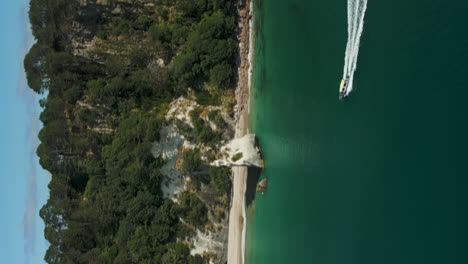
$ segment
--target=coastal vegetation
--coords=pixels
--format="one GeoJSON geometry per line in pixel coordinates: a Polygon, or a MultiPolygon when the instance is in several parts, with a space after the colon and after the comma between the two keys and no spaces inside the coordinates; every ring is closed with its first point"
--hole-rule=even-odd
{"type": "Polygon", "coordinates": [[[243,156],[242,152],[238,152],[240,153],[236,153],[232,158],[232,161],[235,162],[241,159],[243,156]]]}
{"type": "Polygon", "coordinates": [[[196,140],[200,142],[204,143],[212,147],[218,144],[222,138],[222,134],[218,131],[214,131],[208,123],[203,120],[200,116],[201,115],[201,111],[200,109],[196,109],[190,112],[190,119],[193,125],[193,128],[196,140]]]}
{"type": "MultiPolygon", "coordinates": [[[[182,193],[176,202],[163,196],[161,190],[163,178],[162,168],[167,162],[162,156],[155,157],[151,151],[153,144],[161,139],[161,129],[168,124],[165,116],[170,102],[181,96],[191,96],[201,105],[216,105],[222,108],[223,96],[232,94],[237,50],[235,4],[228,0],[159,0],[155,1],[31,0],[29,13],[33,34],[37,40],[25,58],[24,62],[29,88],[44,96],[40,101],[43,111],[40,116],[43,126],[39,134],[41,143],[37,150],[41,166],[51,173],[50,198],[39,213],[45,223],[45,236],[50,244],[45,256],[47,263],[144,263],[199,264],[208,263],[210,257],[190,254],[189,238],[197,228],[203,231],[209,220],[210,204],[195,191],[182,193]]],[[[226,208],[230,189],[230,169],[225,167],[209,167],[197,148],[183,152],[182,171],[213,191],[216,201],[221,200],[226,208]]],[[[181,121],[176,123],[181,134],[215,150],[223,139],[224,130],[229,129],[219,110],[210,112],[204,119],[200,109],[194,109],[189,115],[194,128],[181,121]],[[217,127],[212,129],[209,120],[217,127]]]]}

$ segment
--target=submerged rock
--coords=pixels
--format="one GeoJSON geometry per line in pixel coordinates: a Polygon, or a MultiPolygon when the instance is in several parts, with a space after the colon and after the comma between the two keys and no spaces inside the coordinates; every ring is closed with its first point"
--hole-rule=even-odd
{"type": "Polygon", "coordinates": [[[268,182],[266,178],[263,179],[257,184],[256,189],[257,192],[265,192],[267,188],[268,182]]]}

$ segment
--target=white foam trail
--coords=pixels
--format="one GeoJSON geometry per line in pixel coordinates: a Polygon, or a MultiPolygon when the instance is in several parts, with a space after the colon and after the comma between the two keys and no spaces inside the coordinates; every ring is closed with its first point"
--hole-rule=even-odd
{"type": "Polygon", "coordinates": [[[346,94],[347,95],[352,91],[353,87],[354,73],[357,67],[357,60],[359,51],[360,41],[363,32],[364,22],[364,18],[367,7],[367,0],[348,0],[348,4],[347,8],[348,14],[348,37],[344,61],[343,80],[349,76],[349,82],[347,87],[346,94]]]}
{"type": "MultiPolygon", "coordinates": [[[[346,76],[346,72],[350,71],[349,70],[349,65],[348,63],[349,59],[348,59],[351,52],[352,46],[351,47],[352,41],[353,30],[352,27],[352,17],[348,15],[348,38],[347,42],[345,55],[344,64],[343,78],[347,77],[346,76]]],[[[348,14],[352,14],[353,12],[353,8],[352,1],[348,1],[348,14]]]]}

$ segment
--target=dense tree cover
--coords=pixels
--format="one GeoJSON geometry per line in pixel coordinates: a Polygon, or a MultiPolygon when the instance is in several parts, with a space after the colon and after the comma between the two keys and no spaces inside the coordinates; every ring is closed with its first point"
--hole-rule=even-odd
{"type": "Polygon", "coordinates": [[[231,188],[231,183],[230,179],[231,173],[231,169],[228,167],[210,167],[209,171],[210,181],[210,185],[220,194],[228,193],[231,188]]]}
{"type": "Polygon", "coordinates": [[[204,203],[194,194],[185,192],[181,194],[180,201],[179,210],[184,220],[188,223],[198,227],[203,230],[203,226],[207,223],[207,209],[204,203]]]}
{"type": "Polygon", "coordinates": [[[183,161],[182,166],[182,170],[186,172],[195,172],[200,169],[200,168],[203,164],[201,157],[200,151],[196,149],[191,149],[184,151],[182,155],[183,161]]]}
{"type": "MultiPolygon", "coordinates": [[[[159,140],[159,131],[164,122],[164,115],[168,102],[192,89],[209,97],[224,89],[229,89],[233,79],[236,47],[234,7],[230,0],[164,0],[152,1],[156,6],[146,6],[139,2],[128,4],[112,1],[106,6],[91,1],[86,5],[77,0],[31,0],[29,14],[33,33],[37,41],[23,60],[29,86],[36,92],[47,96],[39,101],[43,109],[40,118],[44,125],[39,134],[41,143],[37,150],[41,165],[53,175],[49,184],[50,198],[39,214],[45,222],[45,236],[51,245],[44,256],[47,263],[176,263],[202,264],[208,261],[200,256],[191,256],[186,245],[177,241],[187,235],[187,231],[180,219],[200,228],[206,223],[208,210],[203,202],[193,194],[183,194],[180,205],[163,198],[160,189],[162,178],[160,170],[165,160],[154,158],[151,153],[152,142],[159,140]],[[76,49],[76,43],[87,43],[97,37],[101,46],[84,53],[76,49]]],[[[221,134],[198,117],[192,119],[196,129],[185,126],[183,132],[208,146],[220,140],[221,134]]],[[[218,192],[227,191],[226,169],[216,170],[211,169],[210,183],[218,192]]],[[[203,166],[196,152],[188,152],[184,170],[192,172],[203,166]]],[[[222,125],[218,115],[209,118],[218,126],[222,125]]]]}
{"type": "Polygon", "coordinates": [[[219,110],[213,110],[215,111],[210,111],[208,115],[209,120],[215,124],[217,128],[223,129],[227,127],[227,123],[226,122],[222,116],[219,110]]]}
{"type": "Polygon", "coordinates": [[[233,72],[232,63],[229,63],[232,59],[236,50],[236,42],[232,35],[235,25],[234,17],[226,15],[219,10],[209,15],[205,15],[200,22],[188,36],[187,42],[183,49],[181,54],[175,58],[174,65],[174,71],[179,81],[183,85],[198,85],[202,82],[208,79],[213,85],[222,87],[227,86],[232,79],[233,72]]]}
{"type": "Polygon", "coordinates": [[[197,109],[192,110],[189,114],[191,121],[193,125],[193,129],[195,138],[198,142],[201,142],[206,144],[210,146],[214,146],[222,140],[222,133],[218,131],[214,131],[208,123],[203,120],[200,116],[201,112],[201,110],[197,108],[197,109]]]}

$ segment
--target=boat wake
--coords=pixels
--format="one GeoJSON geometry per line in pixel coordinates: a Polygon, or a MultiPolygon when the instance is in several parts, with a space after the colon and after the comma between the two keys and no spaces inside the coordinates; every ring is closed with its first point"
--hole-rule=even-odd
{"type": "Polygon", "coordinates": [[[342,96],[347,96],[351,92],[353,88],[353,83],[354,73],[356,69],[357,65],[357,61],[359,50],[360,40],[363,30],[364,22],[364,18],[367,7],[367,0],[348,0],[348,37],[344,61],[343,80],[347,80],[346,90],[342,96]]]}

